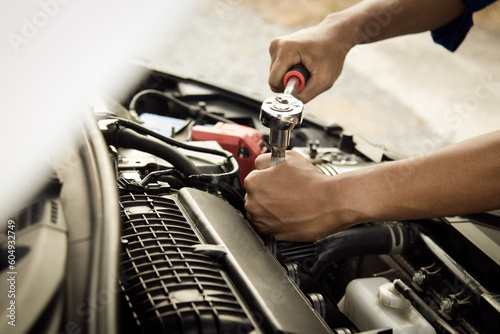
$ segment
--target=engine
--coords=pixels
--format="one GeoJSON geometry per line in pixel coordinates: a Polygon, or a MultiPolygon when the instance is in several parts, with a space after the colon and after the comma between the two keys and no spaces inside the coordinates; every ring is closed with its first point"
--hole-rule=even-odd
{"type": "MultiPolygon", "coordinates": [[[[260,102],[216,87],[150,70],[130,94],[104,96],[85,124],[94,124],[83,130],[90,143],[79,149],[78,159],[90,172],[65,164],[36,202],[13,219],[26,225],[49,226],[60,244],[67,244],[67,250],[52,255],[53,266],[59,268],[66,262],[66,275],[62,268],[46,298],[46,310],[41,306],[34,312],[30,327],[32,331],[56,328],[60,333],[78,329],[84,332],[161,333],[500,333],[500,216],[498,212],[462,217],[445,217],[422,221],[366,223],[312,243],[278,242],[271,237],[257,234],[245,217],[243,179],[254,167],[255,156],[267,151],[268,130],[258,121],[260,102]],[[106,183],[114,189],[94,191],[106,183]],[[111,229],[115,215],[117,231],[111,229]]],[[[343,130],[337,123],[327,124],[306,114],[302,127],[292,131],[290,148],[303,154],[322,172],[331,176],[401,157],[356,135],[343,130]]],[[[25,249],[26,264],[36,250],[51,248],[34,244],[25,249]]]]}
{"type": "MultiPolygon", "coordinates": [[[[135,110],[142,126],[150,129],[162,123],[164,138],[134,125],[132,129],[142,134],[161,139],[180,150],[200,172],[196,174],[172,158],[155,154],[144,157],[136,151],[138,140],[126,140],[117,131],[128,131],[128,123],[107,119],[106,131],[108,140],[118,151],[115,163],[117,170],[123,226],[122,245],[122,268],[125,279],[121,282],[126,303],[138,330],[152,328],[166,332],[226,332],[353,333],[361,331],[377,333],[468,333],[498,331],[500,322],[498,310],[499,270],[493,259],[470,254],[473,248],[454,226],[453,218],[442,218],[432,222],[392,222],[365,224],[314,243],[275,242],[272,238],[257,235],[245,219],[242,181],[253,167],[252,162],[258,154],[266,151],[266,133],[257,120],[258,107],[249,100],[223,106],[221,92],[192,93],[181,83],[172,88],[137,91],[129,103],[129,110],[135,110]],[[488,262],[489,271],[482,277],[472,276],[464,267],[470,265],[465,258],[488,262]],[[177,126],[167,123],[181,119],[185,122],[177,126]],[[242,102],[247,102],[248,111],[241,110],[242,102]],[[170,142],[183,135],[178,143],[170,142]]],[[[335,124],[326,125],[306,120],[307,125],[293,133],[291,147],[309,158],[324,174],[333,175],[394,158],[384,150],[344,131],[335,124]]],[[[498,235],[499,229],[488,226],[492,231],[498,235]]],[[[163,83],[171,81],[162,77],[163,83]]]]}

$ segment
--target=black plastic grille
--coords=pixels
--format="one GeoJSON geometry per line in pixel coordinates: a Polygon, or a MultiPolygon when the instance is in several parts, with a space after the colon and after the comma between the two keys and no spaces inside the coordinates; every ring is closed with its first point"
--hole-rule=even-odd
{"type": "Polygon", "coordinates": [[[289,242],[283,241],[277,243],[277,250],[278,256],[282,262],[300,261],[299,262],[306,260],[314,262],[318,259],[318,248],[315,243],[309,242],[300,243],[296,242],[289,242]]]}
{"type": "Polygon", "coordinates": [[[216,263],[205,255],[193,252],[193,246],[200,244],[200,240],[173,199],[159,196],[130,194],[121,197],[123,229],[122,238],[123,249],[122,258],[122,266],[123,278],[121,282],[127,304],[131,309],[137,324],[142,330],[169,333],[221,333],[246,332],[252,329],[249,320],[216,263]]]}

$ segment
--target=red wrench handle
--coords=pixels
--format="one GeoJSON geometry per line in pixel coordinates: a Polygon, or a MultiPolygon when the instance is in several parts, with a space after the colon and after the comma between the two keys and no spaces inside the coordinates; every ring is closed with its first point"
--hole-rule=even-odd
{"type": "Polygon", "coordinates": [[[294,76],[299,83],[297,92],[300,92],[304,87],[306,83],[310,76],[309,72],[303,65],[299,64],[292,67],[288,70],[283,79],[283,83],[285,87],[286,87],[288,83],[294,76]]]}

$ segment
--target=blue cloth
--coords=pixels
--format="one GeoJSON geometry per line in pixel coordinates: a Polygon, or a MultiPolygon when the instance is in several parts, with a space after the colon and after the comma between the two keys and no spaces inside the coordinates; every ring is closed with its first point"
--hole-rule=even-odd
{"type": "Polygon", "coordinates": [[[472,17],[473,13],[482,9],[497,0],[462,0],[466,7],[466,8],[462,16],[447,24],[430,32],[435,43],[440,44],[450,51],[455,51],[465,38],[473,23],[472,17]]]}

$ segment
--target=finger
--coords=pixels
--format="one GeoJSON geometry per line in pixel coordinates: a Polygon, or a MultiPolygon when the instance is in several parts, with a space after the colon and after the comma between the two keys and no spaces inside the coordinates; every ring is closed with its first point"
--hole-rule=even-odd
{"type": "Polygon", "coordinates": [[[271,89],[274,92],[284,92],[283,78],[288,68],[294,65],[285,59],[278,59],[272,66],[270,72],[268,81],[271,89]]]}
{"type": "Polygon", "coordinates": [[[269,79],[268,81],[271,88],[275,92],[283,92],[284,88],[283,82],[283,78],[288,69],[293,66],[301,63],[301,59],[300,55],[297,50],[292,47],[289,42],[277,39],[272,42],[270,47],[271,59],[271,65],[269,79]]]}
{"type": "Polygon", "coordinates": [[[304,159],[307,160],[303,155],[296,151],[291,150],[287,150],[285,153],[285,162],[287,162],[287,164],[297,164],[300,159],[304,159]]]}
{"type": "Polygon", "coordinates": [[[279,76],[279,67],[276,63],[280,63],[280,39],[276,38],[271,41],[269,48],[269,52],[271,57],[270,72],[268,82],[270,86],[272,91],[278,92],[282,89],[281,84],[277,79],[279,76]]]}
{"type": "Polygon", "coordinates": [[[331,88],[336,78],[335,75],[333,75],[322,73],[318,74],[316,69],[311,70],[311,76],[308,81],[303,90],[296,94],[296,98],[305,103],[306,103],[325,91],[331,88]]]}
{"type": "Polygon", "coordinates": [[[276,38],[272,40],[269,47],[269,51],[271,58],[271,67],[275,61],[276,61],[279,48],[279,43],[280,39],[278,38],[276,38]]]}
{"type": "Polygon", "coordinates": [[[274,235],[279,232],[274,229],[273,226],[265,223],[263,223],[257,220],[255,220],[251,222],[253,224],[252,225],[257,232],[264,235],[274,235]]]}
{"type": "Polygon", "coordinates": [[[252,214],[248,211],[247,210],[246,217],[249,222],[252,222],[252,214]]]}
{"type": "Polygon", "coordinates": [[[270,153],[266,153],[258,156],[255,161],[255,168],[259,170],[265,169],[270,167],[271,158],[271,154],[270,153]]]}

